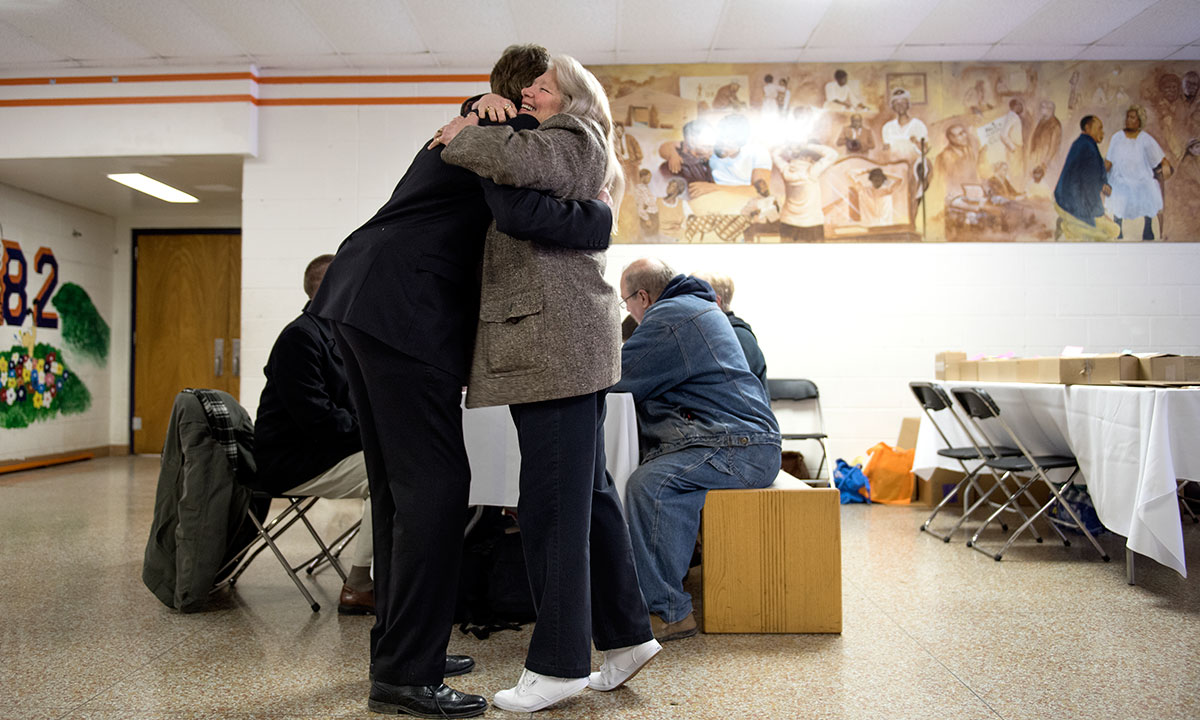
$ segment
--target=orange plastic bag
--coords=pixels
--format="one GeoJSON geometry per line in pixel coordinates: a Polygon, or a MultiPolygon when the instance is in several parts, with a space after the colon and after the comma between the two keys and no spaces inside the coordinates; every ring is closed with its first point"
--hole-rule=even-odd
{"type": "Polygon", "coordinates": [[[880,441],[868,451],[870,458],[864,469],[871,485],[871,501],[878,503],[900,505],[910,505],[915,487],[915,477],[912,471],[916,449],[907,449],[894,448],[880,441]]]}

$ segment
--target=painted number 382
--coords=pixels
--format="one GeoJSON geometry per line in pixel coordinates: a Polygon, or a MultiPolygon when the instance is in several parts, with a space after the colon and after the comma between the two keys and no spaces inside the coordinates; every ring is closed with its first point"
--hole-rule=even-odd
{"type": "Polygon", "coordinates": [[[27,294],[28,266],[24,253],[15,242],[3,240],[3,259],[1,264],[0,279],[3,283],[1,310],[4,324],[20,326],[28,313],[32,312],[36,327],[53,329],[58,327],[58,315],[48,310],[48,304],[57,284],[58,265],[53,253],[48,247],[39,247],[34,258],[34,270],[41,275],[48,266],[45,280],[34,299],[30,302],[27,294]]]}

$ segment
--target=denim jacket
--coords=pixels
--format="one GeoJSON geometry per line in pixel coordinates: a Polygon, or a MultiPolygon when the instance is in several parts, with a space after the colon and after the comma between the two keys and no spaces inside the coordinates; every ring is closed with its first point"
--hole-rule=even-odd
{"type": "Polygon", "coordinates": [[[729,320],[717,305],[710,285],[690,276],[677,275],[647,310],[642,321],[622,349],[622,378],[612,391],[633,393],[639,421],[643,461],[690,446],[721,447],[780,443],[780,431],[763,384],[751,372],[729,320]]]}

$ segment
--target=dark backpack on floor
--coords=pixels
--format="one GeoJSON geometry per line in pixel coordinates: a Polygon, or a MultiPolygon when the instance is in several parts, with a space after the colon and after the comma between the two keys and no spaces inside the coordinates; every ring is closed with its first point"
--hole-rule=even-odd
{"type": "Polygon", "coordinates": [[[498,507],[482,506],[475,509],[465,539],[455,616],[455,621],[463,633],[470,633],[481,639],[489,637],[491,633],[506,629],[519,630],[522,624],[534,621],[536,614],[521,543],[521,537],[515,520],[498,507]]]}

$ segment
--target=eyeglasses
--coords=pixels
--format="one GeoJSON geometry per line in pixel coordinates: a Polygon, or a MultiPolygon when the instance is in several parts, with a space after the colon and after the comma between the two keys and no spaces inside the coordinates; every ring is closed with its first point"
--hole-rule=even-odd
{"type": "Polygon", "coordinates": [[[624,297],[620,300],[619,305],[622,310],[628,310],[627,300],[631,298],[636,296],[641,290],[634,290],[634,293],[624,297]]]}

